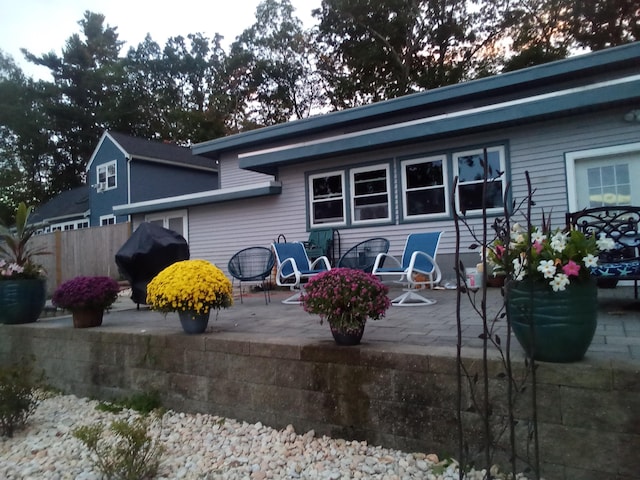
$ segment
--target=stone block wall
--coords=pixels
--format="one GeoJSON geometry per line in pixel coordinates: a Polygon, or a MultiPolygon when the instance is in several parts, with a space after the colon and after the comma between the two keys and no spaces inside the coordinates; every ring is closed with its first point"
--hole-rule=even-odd
{"type": "MultiPolygon", "coordinates": [[[[330,341],[303,344],[285,341],[268,342],[234,334],[188,336],[181,333],[158,334],[117,332],[98,329],[52,328],[41,322],[27,325],[0,325],[0,364],[33,354],[38,368],[45,371],[47,383],[68,393],[111,400],[139,392],[159,391],[165,406],[179,411],[202,412],[283,428],[292,423],[299,434],[314,428],[315,434],[361,440],[407,451],[417,451],[457,457],[456,409],[458,394],[455,352],[446,347],[388,346],[335,347],[330,341]]],[[[632,480],[640,469],[640,370],[633,365],[599,364],[538,364],[537,377],[539,434],[543,472],[547,480],[601,479],[632,480]]],[[[498,360],[489,360],[491,405],[498,425],[506,410],[506,381],[499,376],[503,369],[498,360]]],[[[472,450],[478,441],[479,418],[473,411],[467,382],[462,392],[464,420],[472,450]]],[[[532,409],[526,395],[518,402],[517,436],[523,443],[532,409]]],[[[472,376],[482,366],[480,351],[465,352],[465,366],[472,376]]]]}

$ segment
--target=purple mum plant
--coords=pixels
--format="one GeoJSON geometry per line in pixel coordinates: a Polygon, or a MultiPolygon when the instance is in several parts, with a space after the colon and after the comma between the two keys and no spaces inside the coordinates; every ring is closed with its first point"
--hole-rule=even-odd
{"type": "Polygon", "coordinates": [[[304,309],[307,313],[320,315],[321,322],[326,319],[333,328],[343,330],[353,330],[361,328],[365,323],[367,319],[377,320],[383,317],[391,304],[388,296],[388,287],[373,275],[360,270],[345,268],[335,268],[319,274],[310,279],[301,295],[301,301],[304,309]]]}
{"type": "Polygon", "coordinates": [[[106,276],[78,276],[61,284],[54,293],[52,299],[52,303],[56,306],[67,310],[88,309],[109,309],[116,300],[119,292],[119,286],[117,282],[111,278],[106,276]]]}

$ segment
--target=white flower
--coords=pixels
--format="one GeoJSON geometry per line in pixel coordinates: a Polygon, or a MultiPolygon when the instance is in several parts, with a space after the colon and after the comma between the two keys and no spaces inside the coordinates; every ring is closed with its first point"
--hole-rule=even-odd
{"type": "Polygon", "coordinates": [[[531,234],[531,242],[532,244],[536,242],[541,243],[545,240],[546,240],[547,236],[545,235],[540,231],[536,228],[531,234]]]}
{"type": "Polygon", "coordinates": [[[611,250],[615,247],[615,243],[614,240],[606,236],[607,235],[603,232],[604,233],[600,233],[600,235],[596,242],[598,249],[602,251],[607,251],[611,250]]]}
{"type": "Polygon", "coordinates": [[[566,248],[568,234],[564,234],[561,232],[556,232],[551,239],[550,245],[555,252],[561,252],[566,248]]]}
{"type": "Polygon", "coordinates": [[[591,254],[587,254],[582,260],[587,268],[594,267],[596,267],[598,263],[598,257],[591,254]]]}
{"type": "Polygon", "coordinates": [[[539,272],[543,273],[544,278],[553,278],[556,273],[556,268],[553,260],[541,260],[537,268],[539,272]]]}
{"type": "Polygon", "coordinates": [[[516,257],[512,262],[514,269],[513,273],[514,279],[518,281],[523,280],[527,273],[526,268],[527,263],[526,258],[521,259],[516,257]]]}
{"type": "Polygon", "coordinates": [[[563,291],[567,288],[565,287],[570,284],[569,277],[563,273],[559,273],[553,277],[553,280],[548,284],[551,285],[554,292],[563,291]]]}

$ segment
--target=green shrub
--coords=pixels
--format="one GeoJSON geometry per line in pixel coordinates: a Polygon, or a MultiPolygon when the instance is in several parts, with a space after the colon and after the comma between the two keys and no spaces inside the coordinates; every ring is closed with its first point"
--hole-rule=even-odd
{"type": "Polygon", "coordinates": [[[73,430],[73,435],[85,444],[92,453],[94,464],[106,478],[120,480],[134,480],[153,479],[157,474],[161,456],[164,451],[163,447],[150,437],[148,433],[149,423],[148,417],[139,417],[132,422],[124,420],[116,420],[109,426],[115,437],[111,441],[104,438],[104,427],[101,423],[79,427],[73,430]]]}
{"type": "Polygon", "coordinates": [[[20,363],[16,363],[12,365],[0,367],[0,435],[5,436],[12,437],[14,432],[24,426],[28,418],[35,410],[39,402],[36,383],[33,379],[33,361],[25,361],[20,363]]]}
{"type": "Polygon", "coordinates": [[[96,410],[113,413],[118,413],[125,408],[134,410],[143,414],[148,414],[153,411],[162,409],[159,393],[155,391],[150,392],[145,392],[137,394],[118,400],[111,402],[101,402],[96,406],[96,410]]]}

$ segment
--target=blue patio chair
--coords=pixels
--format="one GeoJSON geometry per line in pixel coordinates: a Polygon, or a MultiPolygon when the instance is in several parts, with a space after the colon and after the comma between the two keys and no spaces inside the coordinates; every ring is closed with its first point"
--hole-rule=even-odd
{"type": "Polygon", "coordinates": [[[292,242],[290,243],[273,243],[272,246],[275,255],[277,267],[276,278],[276,284],[279,286],[289,286],[292,292],[296,290],[298,292],[286,299],[281,303],[290,304],[300,304],[300,299],[301,291],[303,287],[302,282],[323,271],[332,269],[327,256],[321,256],[312,262],[308,258],[303,242],[292,242]]]}
{"type": "Polygon", "coordinates": [[[392,300],[392,305],[398,306],[429,305],[436,303],[436,301],[425,297],[417,293],[418,288],[428,285],[432,288],[439,283],[442,277],[440,268],[436,262],[436,256],[442,232],[421,233],[410,234],[407,238],[403,253],[401,262],[391,255],[384,253],[378,255],[374,264],[372,273],[383,280],[387,277],[396,277],[395,282],[405,285],[403,294],[392,300]]]}
{"type": "Polygon", "coordinates": [[[269,248],[263,247],[249,247],[239,251],[232,256],[228,263],[228,270],[232,277],[239,280],[240,288],[240,295],[241,303],[243,303],[242,282],[260,282],[263,291],[265,296],[265,303],[270,302],[270,295],[265,281],[271,274],[275,261],[274,254],[269,248]]]}
{"type": "Polygon", "coordinates": [[[378,254],[383,253],[387,253],[389,248],[389,241],[384,238],[377,237],[366,240],[357,244],[350,248],[342,255],[337,264],[338,267],[356,269],[371,273],[378,254]]]}

